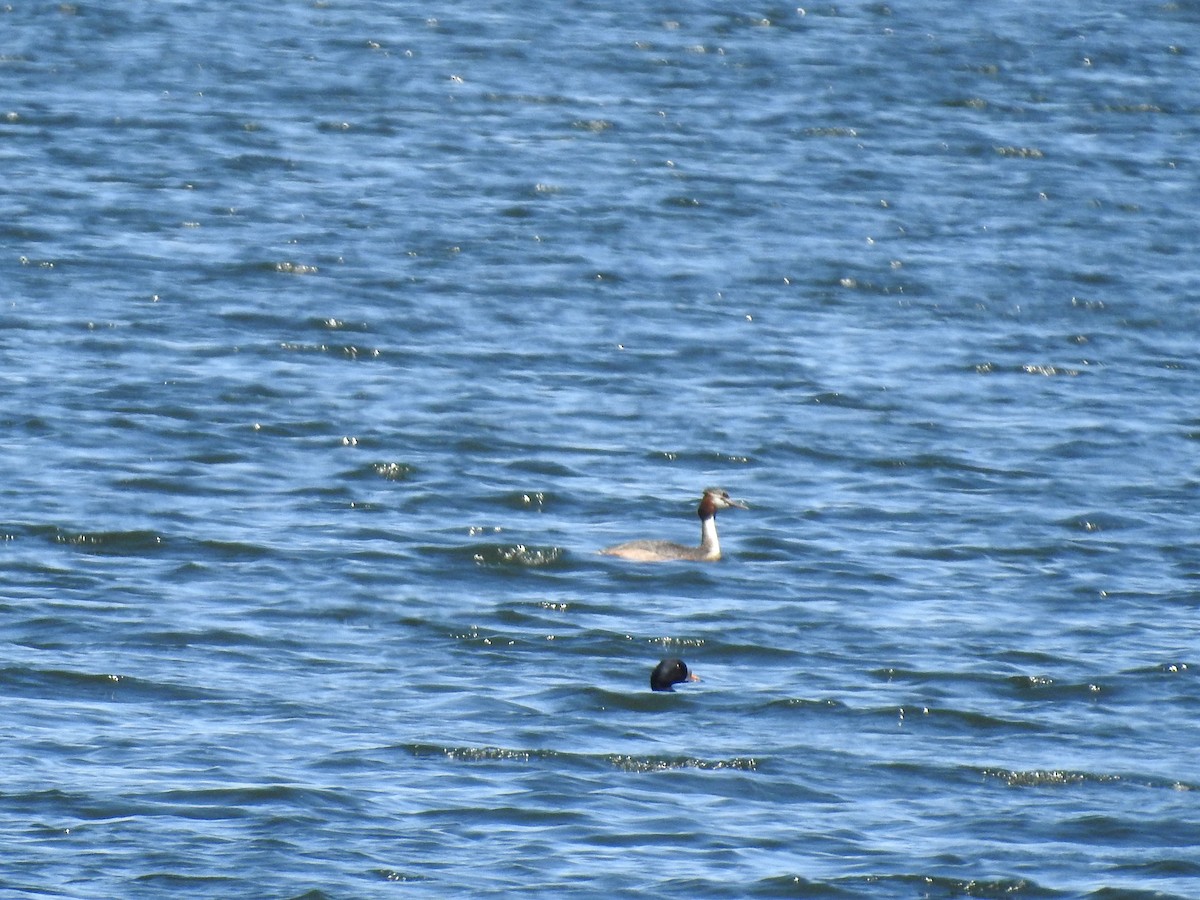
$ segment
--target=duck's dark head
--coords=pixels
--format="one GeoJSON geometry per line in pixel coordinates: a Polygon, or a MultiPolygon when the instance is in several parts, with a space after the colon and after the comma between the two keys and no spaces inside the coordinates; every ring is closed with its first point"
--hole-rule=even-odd
{"type": "Polygon", "coordinates": [[[694,673],[690,672],[686,664],[679,658],[669,658],[661,661],[653,671],[650,677],[650,683],[652,691],[673,691],[673,685],[689,681],[700,681],[699,677],[694,673]]]}

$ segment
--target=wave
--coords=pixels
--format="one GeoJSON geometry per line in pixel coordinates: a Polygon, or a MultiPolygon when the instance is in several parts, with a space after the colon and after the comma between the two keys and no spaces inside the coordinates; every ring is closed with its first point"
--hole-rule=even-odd
{"type": "Polygon", "coordinates": [[[18,666],[0,667],[0,685],[6,695],[29,697],[58,701],[89,700],[105,700],[117,702],[176,702],[213,699],[222,695],[192,686],[146,680],[116,673],[81,672],[61,669],[43,669],[18,666]]]}
{"type": "Polygon", "coordinates": [[[183,537],[149,529],[115,530],[88,530],[56,525],[9,525],[1,535],[0,539],[11,542],[29,538],[72,549],[89,555],[143,557],[168,551],[177,556],[182,552],[190,558],[202,558],[210,554],[222,560],[259,560],[274,555],[274,551],[264,546],[244,542],[212,540],[183,537]]]}
{"type": "Polygon", "coordinates": [[[393,748],[416,758],[436,757],[467,763],[497,762],[502,763],[526,763],[545,760],[562,762],[594,769],[609,768],[627,772],[642,773],[673,770],[728,771],[758,772],[763,760],[750,756],[738,756],[723,758],[705,758],[677,754],[649,755],[619,754],[614,753],[592,754],[544,749],[517,749],[494,746],[455,746],[425,743],[402,744],[393,748]]]}
{"type": "Polygon", "coordinates": [[[540,547],[518,543],[510,545],[496,545],[492,544],[476,545],[467,548],[463,551],[470,554],[470,558],[476,565],[486,567],[504,567],[531,568],[552,567],[560,563],[566,557],[566,551],[558,546],[540,547]]]}
{"type": "Polygon", "coordinates": [[[1111,773],[1055,769],[1016,770],[1001,768],[983,768],[978,771],[986,779],[1003,781],[1008,787],[1023,788],[1062,787],[1085,785],[1103,785],[1124,784],[1180,791],[1193,791],[1200,788],[1198,784],[1152,776],[1126,775],[1111,773]]]}

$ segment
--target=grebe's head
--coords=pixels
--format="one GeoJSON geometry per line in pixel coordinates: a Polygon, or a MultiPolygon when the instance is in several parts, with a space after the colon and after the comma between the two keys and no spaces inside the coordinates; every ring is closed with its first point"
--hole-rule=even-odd
{"type": "Polygon", "coordinates": [[[742,501],[731,498],[726,490],[718,488],[707,488],[701,501],[699,513],[702,518],[707,518],[718,510],[732,507],[743,509],[748,509],[747,504],[742,501]]]}

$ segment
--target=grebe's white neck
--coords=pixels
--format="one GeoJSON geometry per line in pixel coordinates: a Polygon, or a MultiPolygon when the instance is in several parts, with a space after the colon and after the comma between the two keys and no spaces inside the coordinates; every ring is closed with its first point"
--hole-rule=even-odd
{"type": "Polygon", "coordinates": [[[717,560],[721,558],[721,553],[716,524],[716,514],[701,518],[701,539],[699,549],[702,559],[709,560],[717,560]]]}

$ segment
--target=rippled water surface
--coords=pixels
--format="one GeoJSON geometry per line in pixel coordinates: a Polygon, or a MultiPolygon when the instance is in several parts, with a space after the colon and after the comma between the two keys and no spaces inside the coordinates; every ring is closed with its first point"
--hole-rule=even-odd
{"type": "Polygon", "coordinates": [[[0,892],[9,897],[282,897],[477,896],[1190,898],[1200,896],[1199,457],[1200,10],[1194,2],[778,5],[469,3],[439,8],[367,2],[47,4],[16,1],[0,9],[0,708],[0,892]],[[696,500],[715,484],[751,506],[721,513],[722,562],[637,565],[594,552],[634,536],[697,541],[696,500]],[[662,656],[682,656],[703,680],[667,695],[648,691],[648,672],[662,656]]]}

